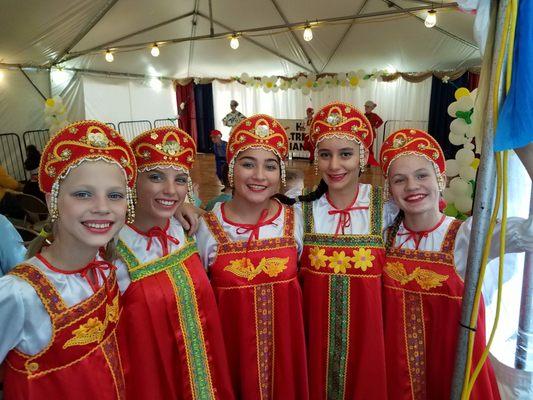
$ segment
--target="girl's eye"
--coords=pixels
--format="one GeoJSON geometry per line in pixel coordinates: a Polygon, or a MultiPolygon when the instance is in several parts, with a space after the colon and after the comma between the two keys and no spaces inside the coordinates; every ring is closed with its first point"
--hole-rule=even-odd
{"type": "Polygon", "coordinates": [[[161,175],[157,174],[150,174],[149,177],[150,180],[154,182],[160,182],[162,179],[161,175]]]}
{"type": "Polygon", "coordinates": [[[419,179],[425,179],[428,175],[424,173],[425,174],[420,174],[416,177],[419,179]]]}
{"type": "Polygon", "coordinates": [[[125,198],[125,195],[123,193],[117,192],[113,192],[108,195],[108,197],[112,200],[120,200],[125,198]]]}
{"type": "Polygon", "coordinates": [[[322,158],[327,158],[329,157],[329,153],[319,153],[319,157],[322,158]]]}
{"type": "Polygon", "coordinates": [[[90,198],[92,195],[90,192],[86,191],[79,191],[74,193],[73,192],[73,197],[77,198],[82,199],[90,198]]]}
{"type": "Polygon", "coordinates": [[[254,164],[250,162],[245,162],[241,164],[243,166],[241,167],[247,168],[249,169],[254,167],[254,164]]]}
{"type": "Polygon", "coordinates": [[[404,181],[403,178],[398,178],[393,180],[393,184],[403,183],[402,182],[404,181]]]}
{"type": "Polygon", "coordinates": [[[177,178],[176,179],[176,183],[178,183],[180,185],[186,185],[187,183],[187,178],[185,177],[179,177],[177,178]]]}
{"type": "Polygon", "coordinates": [[[276,164],[268,164],[270,165],[266,165],[266,169],[269,171],[276,171],[278,169],[276,164]]]}
{"type": "Polygon", "coordinates": [[[349,152],[342,152],[341,155],[342,158],[348,158],[352,157],[353,153],[349,152]]]}

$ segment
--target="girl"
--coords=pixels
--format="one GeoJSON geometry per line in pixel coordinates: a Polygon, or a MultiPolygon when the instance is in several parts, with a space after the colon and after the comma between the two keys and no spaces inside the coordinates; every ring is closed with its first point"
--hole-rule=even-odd
{"type": "Polygon", "coordinates": [[[285,131],[279,122],[267,115],[255,115],[240,122],[234,129],[228,144],[229,180],[234,192],[232,199],[225,203],[217,203],[212,212],[203,215],[197,237],[202,259],[209,272],[219,308],[231,375],[237,398],[245,400],[269,399],[304,400],[308,398],[307,374],[302,309],[302,295],[297,279],[297,260],[302,238],[296,237],[295,220],[292,208],[287,207],[270,198],[279,191],[280,179],[284,182],[285,172],[284,160],[288,151],[288,141],[285,131]]]}
{"type": "MultiPolygon", "coordinates": [[[[445,159],[439,144],[426,132],[413,129],[404,129],[390,135],[383,144],[380,154],[381,166],[391,195],[402,211],[388,232],[386,263],[384,269],[384,316],[389,398],[400,399],[450,399],[458,329],[461,315],[461,301],[471,227],[471,218],[463,223],[441,213],[439,209],[440,192],[445,188],[445,159]]],[[[475,384],[471,397],[477,399],[500,399],[491,363],[487,360],[475,384]]],[[[509,218],[507,233],[507,252],[526,251],[523,231],[528,222],[518,218],[509,218]]],[[[485,346],[485,331],[484,308],[481,304],[477,327],[473,357],[476,364],[485,346]]],[[[498,255],[499,239],[493,238],[492,259],[498,255]]]]}
{"type": "Polygon", "coordinates": [[[166,126],[145,132],[135,138],[131,143],[138,167],[136,223],[127,225],[120,233],[118,250],[126,265],[123,270],[130,273],[119,277],[122,290],[126,290],[124,296],[124,317],[122,321],[125,358],[134,367],[129,371],[127,383],[128,399],[233,399],[219,317],[212,289],[196,249],[195,241],[186,236],[181,225],[173,216],[176,210],[184,201],[190,185],[189,171],[193,164],[196,153],[195,141],[185,132],[175,127],[166,126]]]}
{"type": "Polygon", "coordinates": [[[359,182],[359,175],[367,161],[368,151],[373,140],[373,130],[365,115],[351,105],[343,103],[332,103],[319,110],[312,121],[310,133],[315,150],[315,167],[322,173],[322,179],[316,191],[299,198],[303,203],[304,229],[304,247],[301,259],[301,275],[308,350],[310,393],[312,399],[387,399],[381,292],[381,277],[384,258],[383,227],[392,222],[396,210],[383,207],[381,190],[359,182]]]}
{"type": "Polygon", "coordinates": [[[96,121],[81,121],[64,128],[53,136],[45,148],[39,168],[39,184],[46,197],[53,225],[54,241],[47,247],[42,247],[45,233],[32,244],[28,253],[29,259],[16,267],[0,280],[0,361],[6,360],[5,399],[125,399],[123,370],[119,357],[115,329],[120,313],[119,293],[112,261],[112,240],[124,224],[128,208],[132,218],[132,195],[136,174],[135,160],[129,146],[118,133],[104,124],[96,121]],[[104,246],[106,250],[98,254],[104,246]]]}

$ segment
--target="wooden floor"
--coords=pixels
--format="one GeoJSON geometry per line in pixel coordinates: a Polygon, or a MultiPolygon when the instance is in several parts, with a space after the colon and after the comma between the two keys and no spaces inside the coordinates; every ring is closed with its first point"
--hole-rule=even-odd
{"type": "MultiPolygon", "coordinates": [[[[193,167],[191,174],[193,183],[199,183],[199,196],[204,205],[210,199],[218,195],[222,188],[215,173],[215,162],[213,154],[198,154],[197,158],[193,167]]],[[[305,187],[310,188],[319,183],[320,177],[315,175],[313,165],[306,160],[294,159],[287,162],[287,167],[291,169],[298,169],[304,172],[305,187]]],[[[383,180],[379,167],[372,167],[361,176],[360,181],[364,183],[370,183],[374,185],[382,186],[383,180]]]]}

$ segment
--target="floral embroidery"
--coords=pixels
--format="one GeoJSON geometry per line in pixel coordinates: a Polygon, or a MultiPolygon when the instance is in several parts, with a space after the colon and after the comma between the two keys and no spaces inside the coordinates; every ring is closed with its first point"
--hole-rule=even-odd
{"type": "Polygon", "coordinates": [[[102,341],[107,328],[110,323],[117,323],[119,313],[118,294],[113,300],[112,305],[106,305],[106,316],[103,322],[96,317],[90,318],[76,329],[72,331],[73,337],[64,343],[63,349],[74,346],[80,346],[95,342],[99,343],[102,341]]]}
{"type": "Polygon", "coordinates": [[[91,146],[99,148],[103,148],[108,147],[109,141],[107,137],[101,130],[94,132],[89,132],[87,135],[87,141],[91,146]]]}
{"type": "Polygon", "coordinates": [[[428,269],[417,267],[409,274],[407,273],[405,268],[401,262],[388,262],[385,267],[384,270],[391,278],[397,281],[403,286],[413,280],[415,280],[422,289],[427,290],[442,286],[442,283],[448,279],[449,275],[442,275],[428,269]]]}
{"type": "Polygon", "coordinates": [[[353,250],[354,257],[352,259],[355,264],[355,268],[359,268],[363,271],[365,271],[373,266],[373,261],[376,257],[371,254],[371,249],[360,248],[357,250],[353,250]]]}
{"type": "Polygon", "coordinates": [[[334,270],[335,273],[340,273],[338,272],[346,273],[346,270],[350,268],[352,266],[350,265],[351,257],[346,256],[344,251],[339,252],[335,251],[334,251],[332,256],[328,258],[330,262],[329,267],[334,270]]]}
{"type": "Polygon", "coordinates": [[[160,144],[156,144],[156,148],[169,155],[173,156],[179,153],[182,149],[180,144],[176,141],[168,141],[162,145],[160,144]]]}
{"type": "Polygon", "coordinates": [[[326,267],[326,262],[328,258],[325,254],[325,249],[322,249],[318,247],[311,247],[309,257],[311,266],[318,270],[319,269],[325,267],[326,267]]]}
{"type": "Polygon", "coordinates": [[[266,258],[264,256],[256,267],[248,258],[244,257],[236,260],[231,260],[228,266],[224,267],[224,270],[231,272],[237,276],[245,278],[249,281],[253,280],[258,275],[262,272],[266,273],[270,277],[275,277],[280,273],[286,269],[289,259],[288,257],[284,258],[276,258],[278,257],[266,258]]]}

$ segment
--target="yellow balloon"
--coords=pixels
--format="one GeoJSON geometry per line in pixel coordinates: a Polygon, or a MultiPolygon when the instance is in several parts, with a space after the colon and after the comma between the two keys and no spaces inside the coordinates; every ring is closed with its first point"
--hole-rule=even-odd
{"type": "Polygon", "coordinates": [[[476,170],[477,170],[478,167],[480,163],[480,159],[479,158],[475,158],[470,165],[470,166],[476,170]]]}
{"type": "Polygon", "coordinates": [[[48,98],[46,101],[46,106],[50,107],[54,107],[55,103],[55,102],[52,98],[48,98]]]}
{"type": "Polygon", "coordinates": [[[456,90],[454,95],[456,99],[457,100],[459,100],[461,98],[470,94],[469,90],[466,88],[462,87],[456,90]]]}

